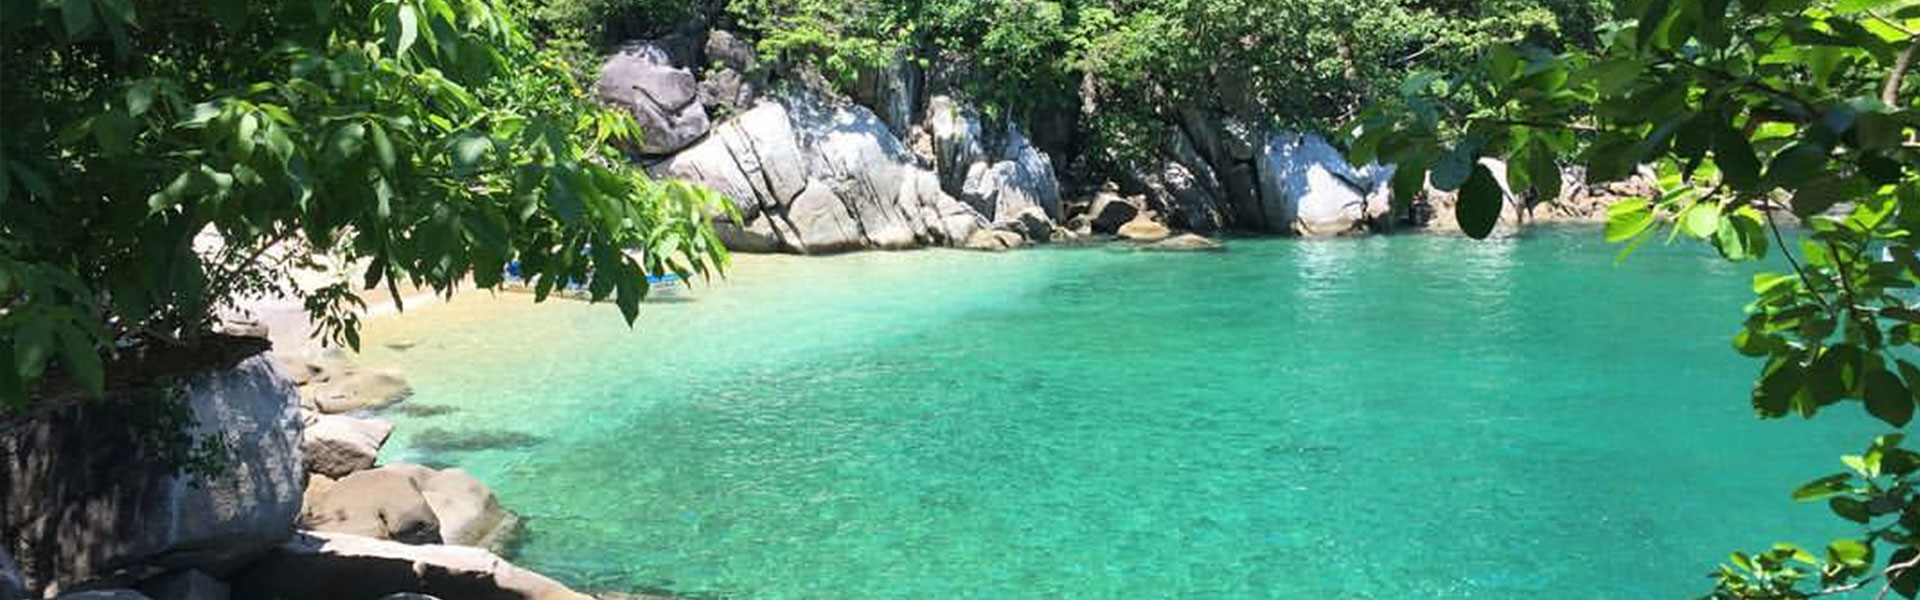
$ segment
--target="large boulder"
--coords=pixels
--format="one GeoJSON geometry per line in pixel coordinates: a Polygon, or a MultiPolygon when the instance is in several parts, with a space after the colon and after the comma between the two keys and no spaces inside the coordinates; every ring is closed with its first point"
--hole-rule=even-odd
{"type": "Polygon", "coordinates": [[[358,471],[370,468],[375,464],[380,450],[394,429],[393,423],[380,419],[360,418],[338,415],[317,415],[310,420],[302,434],[302,450],[307,471],[336,479],[358,471]]]}
{"type": "Polygon", "coordinates": [[[423,466],[402,464],[388,467],[406,474],[413,480],[438,520],[442,543],[502,550],[518,528],[518,519],[501,505],[490,488],[464,469],[435,470],[423,466]]]}
{"type": "Polygon", "coordinates": [[[226,600],[231,596],[228,584],[197,570],[184,570],[158,577],[141,584],[140,590],[154,600],[226,600]]]}
{"type": "Polygon", "coordinates": [[[275,354],[275,360],[299,387],[302,406],[321,413],[335,414],[384,408],[403,401],[412,394],[411,385],[399,370],[363,368],[344,355],[328,352],[319,354],[303,353],[275,354]]]}
{"type": "Polygon", "coordinates": [[[0,547],[0,600],[19,600],[27,597],[27,585],[24,577],[4,547],[0,547]]]}
{"type": "Polygon", "coordinates": [[[994,223],[1010,223],[1029,208],[1038,207],[1053,221],[1063,218],[1062,194],[1050,157],[1036,147],[1018,124],[1008,121],[1001,127],[988,127],[973,108],[949,96],[937,94],[928,100],[926,128],[930,135],[935,166],[940,175],[943,190],[961,199],[994,223]]]}
{"type": "Polygon", "coordinates": [[[439,520],[411,473],[389,468],[380,468],[353,473],[332,484],[305,506],[301,525],[315,530],[350,534],[414,544],[436,544],[442,542],[439,520]]]}
{"type": "Polygon", "coordinates": [[[140,592],[129,589],[101,589],[60,595],[54,600],[155,600],[140,592]]]}
{"type": "Polygon", "coordinates": [[[1144,209],[1142,199],[1123,197],[1117,191],[1103,190],[1094,197],[1088,213],[1091,231],[1102,233],[1116,233],[1121,227],[1141,215],[1144,209]]]}
{"type": "Polygon", "coordinates": [[[396,464],[359,472],[333,483],[316,475],[303,523],[312,530],[350,534],[417,544],[440,543],[502,549],[517,530],[518,519],[504,509],[490,489],[467,471],[458,469],[436,470],[415,464],[396,464]]]}
{"type": "Polygon", "coordinates": [[[852,89],[853,98],[874,110],[881,121],[885,123],[896,136],[903,136],[913,124],[919,97],[921,79],[918,64],[905,48],[896,50],[891,61],[881,66],[863,69],[858,74],[856,85],[852,89]]]}
{"type": "Polygon", "coordinates": [[[1337,234],[1353,230],[1387,212],[1389,199],[1386,194],[1391,178],[1391,169],[1371,168],[1357,169],[1348,164],[1340,152],[1317,135],[1276,132],[1269,136],[1257,166],[1261,214],[1265,229],[1272,232],[1311,235],[1337,234]]]}
{"type": "Polygon", "coordinates": [[[442,545],[411,545],[339,533],[304,532],[239,575],[233,582],[236,597],[287,600],[348,600],[375,599],[401,593],[417,593],[439,598],[470,600],[592,600],[544,576],[517,567],[485,549],[442,545]]]}
{"type": "Polygon", "coordinates": [[[603,102],[626,109],[633,115],[644,133],[640,153],[651,155],[667,154],[686,147],[707,134],[710,124],[705,108],[699,101],[701,97],[698,81],[688,69],[675,67],[669,52],[654,44],[639,43],[627,46],[606,59],[595,87],[598,98],[603,102]]]}
{"type": "Polygon", "coordinates": [[[188,378],[180,389],[184,410],[194,423],[186,431],[197,440],[218,440],[225,448],[224,468],[199,475],[182,473],[140,442],[143,429],[128,402],[154,402],[154,398],[121,398],[64,407],[0,433],[0,538],[18,563],[30,594],[84,584],[125,585],[160,572],[196,568],[220,576],[284,542],[292,534],[302,494],[299,405],[294,383],[265,355],[255,355],[227,368],[188,378]]]}
{"type": "Polygon", "coordinates": [[[961,196],[972,165],[986,158],[980,118],[973,109],[946,95],[937,95],[929,98],[926,116],[926,129],[932,140],[935,169],[939,173],[942,189],[953,196],[961,196]]]}
{"type": "Polygon", "coordinates": [[[732,199],[739,210],[739,219],[717,214],[716,228],[731,249],[753,252],[831,253],[864,248],[904,248],[932,245],[958,245],[985,224],[985,219],[941,190],[933,173],[919,167],[911,153],[878,117],[866,108],[803,90],[783,93],[720,125],[712,135],[654,168],[655,174],[703,184],[732,199]]]}

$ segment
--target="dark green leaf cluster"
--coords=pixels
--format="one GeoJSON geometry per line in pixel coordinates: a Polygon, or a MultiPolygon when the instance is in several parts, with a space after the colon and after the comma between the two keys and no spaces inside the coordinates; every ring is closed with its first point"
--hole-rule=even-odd
{"type": "Polygon", "coordinates": [[[0,137],[0,396],[16,407],[28,397],[75,390],[98,394],[110,386],[126,349],[157,345],[193,347],[214,314],[250,297],[281,291],[301,295],[326,339],[354,345],[362,290],[382,289],[398,299],[402,285],[449,293],[463,284],[498,287],[505,265],[516,260],[541,295],[576,282],[635,317],[649,273],[703,274],[727,257],[705,218],[726,204],[702,189],[650,181],[613,148],[640,135],[631,118],[588,103],[562,55],[537,48],[522,35],[522,21],[501,0],[197,0],[141,4],[126,0],[2,0],[0,9],[0,103],[7,115],[0,137]],[[330,275],[316,283],[295,278],[312,271],[330,275]]]}

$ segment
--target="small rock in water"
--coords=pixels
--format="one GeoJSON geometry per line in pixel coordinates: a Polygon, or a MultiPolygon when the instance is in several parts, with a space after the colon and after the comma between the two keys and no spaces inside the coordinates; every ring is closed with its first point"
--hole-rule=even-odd
{"type": "Polygon", "coordinates": [[[389,342],[385,345],[390,349],[403,352],[411,349],[415,347],[420,343],[417,340],[406,339],[389,342]]]}
{"type": "Polygon", "coordinates": [[[988,229],[983,229],[971,234],[965,245],[965,249],[984,251],[1002,251],[1023,247],[1026,243],[1026,239],[1021,234],[1009,231],[988,229]]]}
{"type": "Polygon", "coordinates": [[[1166,239],[1172,235],[1169,228],[1163,224],[1144,218],[1136,218],[1123,225],[1118,229],[1117,235],[1122,238],[1138,242],[1157,242],[1166,239]]]}
{"type": "Polygon", "coordinates": [[[1158,242],[1141,247],[1142,251],[1167,252],[1218,252],[1225,251],[1225,246],[1211,239],[1195,234],[1188,233],[1177,236],[1158,242]]]}

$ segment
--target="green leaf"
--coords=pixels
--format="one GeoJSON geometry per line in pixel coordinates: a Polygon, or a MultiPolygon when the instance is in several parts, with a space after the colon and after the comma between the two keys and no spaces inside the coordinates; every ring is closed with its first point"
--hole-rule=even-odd
{"type": "Polygon", "coordinates": [[[1851,482],[1854,476],[1849,473],[1840,473],[1827,476],[1804,484],[1795,490],[1792,495],[1792,499],[1800,502],[1824,499],[1851,491],[1851,482]]]}
{"type": "Polygon", "coordinates": [[[1562,189],[1562,176],[1554,154],[1544,143],[1536,141],[1532,152],[1529,153],[1526,168],[1530,182],[1536,194],[1536,202],[1550,202],[1558,199],[1562,189]]]}
{"type": "Polygon", "coordinates": [[[259,126],[259,120],[253,112],[249,111],[241,114],[237,120],[230,150],[236,162],[243,162],[251,157],[256,147],[256,136],[259,126]]]}
{"type": "MultiPolygon", "coordinates": [[[[1916,593],[1920,593],[1920,569],[1905,569],[1891,575],[1888,585],[1891,589],[1902,596],[1910,599],[1915,597],[1916,593]]],[[[1920,551],[1910,547],[1896,550],[1889,559],[1889,564],[1904,564],[1912,562],[1916,557],[1920,557],[1920,551]]]]}
{"type": "Polygon", "coordinates": [[[1707,200],[1701,200],[1689,206],[1681,216],[1679,227],[1686,233],[1696,238],[1705,239],[1714,235],[1718,230],[1721,223],[1721,213],[1719,205],[1707,200]]]}
{"type": "Polygon", "coordinates": [[[1871,518],[1870,510],[1866,503],[1851,497],[1841,496],[1836,496],[1829,499],[1829,507],[1835,514],[1855,523],[1866,524],[1871,518]]]}
{"type": "Polygon", "coordinates": [[[1444,191],[1452,191],[1459,190],[1471,176],[1477,165],[1477,150],[1473,144],[1463,142],[1439,158],[1432,169],[1431,182],[1435,188],[1444,191]]]}
{"type": "Polygon", "coordinates": [[[451,160],[457,177],[466,177],[476,172],[493,148],[493,140],[484,134],[469,131],[457,135],[451,145],[451,160]]]}
{"type": "Polygon", "coordinates": [[[103,152],[109,156],[118,156],[128,154],[132,149],[138,123],[131,115],[119,110],[110,110],[96,116],[92,121],[90,129],[96,142],[100,145],[103,152]]]}
{"type": "Polygon", "coordinates": [[[374,148],[376,160],[383,171],[390,173],[394,170],[398,161],[396,150],[384,128],[377,123],[369,123],[368,127],[370,140],[374,148]]]}
{"type": "Polygon", "coordinates": [[[1503,210],[1504,192],[1497,179],[1484,164],[1475,164],[1471,175],[1460,188],[1456,214],[1462,232],[1474,239],[1483,239],[1490,235],[1497,224],[1503,210]]]}
{"type": "Polygon", "coordinates": [[[1828,561],[1852,567],[1864,565],[1870,562],[1873,554],[1872,547],[1861,541],[1849,539],[1835,540],[1828,548],[1828,561]]]}
{"type": "Polygon", "coordinates": [[[247,4],[248,0],[209,0],[209,8],[218,23],[228,28],[239,29],[245,26],[248,20],[247,4]]]}
{"type": "Polygon", "coordinates": [[[1652,211],[1653,203],[1643,200],[1623,200],[1608,207],[1608,216],[1605,232],[1605,239],[1611,243],[1621,243],[1634,238],[1649,229],[1655,223],[1655,217],[1652,211]]]}
{"type": "Polygon", "coordinates": [[[1726,183],[1736,190],[1744,192],[1757,192],[1761,179],[1761,166],[1749,140],[1741,133],[1729,127],[1719,132],[1714,139],[1715,161],[1726,183]]]}
{"type": "Polygon", "coordinates": [[[93,0],[61,0],[59,5],[63,27],[69,39],[80,39],[92,32],[96,23],[95,13],[93,7],[93,0]]]}
{"type": "Polygon", "coordinates": [[[418,17],[415,6],[409,3],[401,2],[396,13],[399,30],[396,46],[396,56],[404,56],[411,48],[418,39],[418,17]]]}
{"type": "Polygon", "coordinates": [[[1873,416],[1895,427],[1905,427],[1912,419],[1915,408],[1915,401],[1912,394],[1897,376],[1884,369],[1872,369],[1866,374],[1864,384],[1864,401],[1868,412],[1873,416]]]}
{"type": "Polygon", "coordinates": [[[92,341],[82,332],[76,328],[69,326],[56,330],[60,343],[60,355],[68,375],[74,378],[89,393],[97,397],[104,394],[104,384],[105,378],[102,360],[92,341]]]}

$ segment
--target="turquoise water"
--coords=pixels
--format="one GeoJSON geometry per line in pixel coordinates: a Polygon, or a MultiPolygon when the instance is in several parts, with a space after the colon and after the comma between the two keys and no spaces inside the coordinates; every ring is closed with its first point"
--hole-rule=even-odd
{"type": "Polygon", "coordinates": [[[372,325],[368,361],[404,367],[418,388],[414,406],[453,406],[446,414],[405,417],[387,458],[457,464],[478,473],[530,524],[515,561],[585,588],[662,590],[730,598],[1685,598],[1708,589],[1705,573],[1729,551],[1787,539],[1817,545],[1850,532],[1818,505],[1794,505],[1786,495],[1797,483],[1838,470],[1836,458],[1878,431],[1850,409],[1810,422],[1755,422],[1745,396],[1756,366],[1727,348],[1748,295],[1748,272],[1693,246],[1650,247],[1620,266],[1595,230],[1559,230],[1486,243],[1431,235],[1322,241],[1236,240],[1226,254],[1166,255],[1092,249],[983,254],[943,251],[744,261],[729,284],[647,307],[636,331],[622,327],[613,309],[564,303],[529,309],[523,296],[471,297],[372,325]],[[379,347],[395,340],[419,344],[403,352],[379,347]]]}

